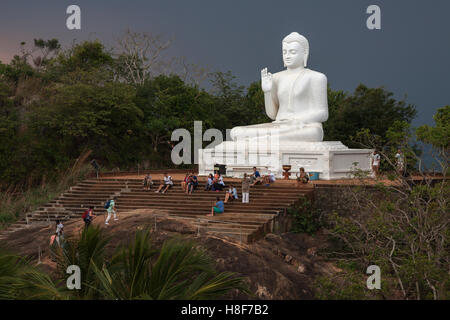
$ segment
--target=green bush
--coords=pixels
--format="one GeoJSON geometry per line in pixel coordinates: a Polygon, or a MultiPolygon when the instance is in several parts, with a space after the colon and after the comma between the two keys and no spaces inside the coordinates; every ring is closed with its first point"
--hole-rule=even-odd
{"type": "Polygon", "coordinates": [[[306,233],[311,235],[317,232],[320,228],[322,226],[321,221],[321,215],[320,210],[314,207],[309,199],[305,198],[301,198],[293,207],[288,208],[288,214],[293,217],[293,223],[291,231],[295,233],[306,233]]]}
{"type": "Polygon", "coordinates": [[[74,167],[69,170],[62,173],[56,178],[49,182],[44,179],[38,186],[31,186],[24,190],[17,189],[7,189],[3,191],[0,191],[0,230],[15,222],[27,213],[37,209],[39,207],[55,198],[60,194],[68,189],[69,187],[86,178],[90,169],[90,165],[85,165],[79,164],[79,168],[74,167]]]}

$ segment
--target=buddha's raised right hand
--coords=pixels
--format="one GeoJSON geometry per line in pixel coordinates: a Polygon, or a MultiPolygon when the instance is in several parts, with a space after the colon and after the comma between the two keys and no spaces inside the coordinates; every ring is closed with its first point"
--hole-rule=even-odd
{"type": "Polygon", "coordinates": [[[266,93],[271,91],[272,89],[272,74],[266,70],[268,69],[266,68],[265,68],[261,70],[261,85],[263,92],[265,92],[266,93]]]}

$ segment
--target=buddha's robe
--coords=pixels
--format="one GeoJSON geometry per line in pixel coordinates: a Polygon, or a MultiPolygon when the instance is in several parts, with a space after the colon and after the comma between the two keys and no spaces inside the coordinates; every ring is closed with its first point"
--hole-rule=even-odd
{"type": "Polygon", "coordinates": [[[327,89],[327,79],[325,75],[321,73],[307,69],[298,71],[286,70],[273,74],[272,83],[272,88],[270,96],[266,94],[265,102],[267,115],[274,121],[271,123],[237,127],[233,128],[231,132],[232,140],[249,139],[258,139],[262,138],[267,139],[267,136],[276,137],[280,143],[302,141],[317,142],[323,140],[323,132],[322,123],[328,119],[327,89]]]}

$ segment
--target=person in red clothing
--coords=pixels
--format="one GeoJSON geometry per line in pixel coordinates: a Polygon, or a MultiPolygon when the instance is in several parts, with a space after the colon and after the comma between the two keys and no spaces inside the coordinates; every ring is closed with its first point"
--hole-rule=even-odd
{"type": "Polygon", "coordinates": [[[181,183],[182,190],[185,192],[187,191],[187,186],[189,179],[189,173],[186,173],[186,174],[182,182],[181,183]]]}
{"type": "Polygon", "coordinates": [[[93,210],[94,208],[95,207],[91,206],[83,213],[82,219],[84,220],[85,224],[85,228],[88,228],[90,224],[94,218],[93,210]]]}

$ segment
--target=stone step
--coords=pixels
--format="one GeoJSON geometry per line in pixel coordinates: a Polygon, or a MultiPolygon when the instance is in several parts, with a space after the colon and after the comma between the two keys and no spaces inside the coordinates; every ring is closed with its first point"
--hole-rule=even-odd
{"type": "MultiPolygon", "coordinates": [[[[246,209],[241,209],[227,208],[225,205],[225,209],[224,213],[234,212],[239,213],[250,213],[248,214],[255,213],[255,214],[264,213],[275,214],[285,209],[281,208],[275,208],[257,209],[259,208],[253,209],[250,208],[246,209]]],[[[193,214],[197,213],[198,215],[198,210],[190,208],[180,208],[179,211],[184,213],[182,214],[193,214]]],[[[198,209],[203,211],[202,212],[205,210],[209,213],[211,210],[212,206],[205,206],[207,207],[202,207],[198,209]]],[[[166,210],[170,212],[174,211],[173,207],[168,209],[166,208],[161,208],[162,210],[166,210]]]]}
{"type": "MultiPolygon", "coordinates": [[[[159,209],[162,211],[166,211],[170,214],[175,215],[194,216],[201,215],[205,216],[211,212],[211,207],[199,208],[196,210],[189,210],[189,211],[176,208],[171,209],[163,208],[153,207],[149,209],[159,209]]],[[[27,218],[37,217],[60,216],[68,216],[77,217],[81,216],[84,210],[78,210],[80,211],[72,210],[74,211],[51,212],[39,211],[27,214],[27,218]]],[[[262,213],[271,214],[275,215],[281,210],[272,210],[268,209],[264,210],[252,210],[241,210],[234,212],[236,216],[236,219],[239,218],[239,214],[251,214],[258,215],[262,213]]],[[[93,212],[97,215],[102,215],[107,213],[106,210],[102,211],[97,210],[93,212]]],[[[225,213],[233,213],[232,209],[226,209],[225,213]]],[[[136,208],[131,208],[121,211],[128,211],[135,210],[136,208]]],[[[120,215],[121,210],[117,209],[116,212],[120,215]]],[[[137,208],[138,209],[147,209],[148,207],[137,208]]],[[[259,219],[255,217],[251,219],[259,219]]]]}
{"type": "MultiPolygon", "coordinates": [[[[159,193],[141,195],[129,194],[123,194],[117,197],[118,200],[165,200],[169,198],[169,200],[189,201],[202,200],[215,200],[217,196],[221,199],[225,197],[225,192],[219,193],[203,194],[197,194],[187,195],[183,193],[177,194],[168,192],[163,194],[159,193]]],[[[302,195],[294,194],[277,194],[273,193],[269,194],[258,194],[250,193],[250,199],[257,199],[263,202],[268,202],[288,200],[290,199],[295,200],[299,199],[302,195]]],[[[97,197],[90,195],[68,195],[58,199],[58,203],[51,203],[56,205],[60,203],[71,201],[73,202],[78,201],[87,201],[92,203],[97,202],[99,203],[106,202],[110,197],[97,197]]],[[[243,195],[238,194],[239,198],[241,199],[243,195]]]]}
{"type": "Polygon", "coordinates": [[[238,230],[249,231],[254,231],[261,227],[260,226],[260,225],[237,223],[234,224],[230,223],[226,224],[217,222],[218,223],[201,223],[196,225],[197,227],[199,226],[201,231],[202,230],[227,230],[232,231],[238,229],[238,230]]]}
{"type": "Polygon", "coordinates": [[[200,234],[204,232],[211,232],[223,234],[226,233],[233,233],[237,235],[238,234],[247,235],[258,231],[258,228],[251,228],[243,229],[245,228],[239,229],[240,228],[222,227],[205,227],[200,229],[200,234]]]}
{"type": "MultiPolygon", "coordinates": [[[[128,206],[139,205],[137,206],[156,205],[181,206],[188,205],[192,206],[203,205],[208,205],[210,206],[216,203],[216,199],[174,199],[170,198],[140,199],[126,199],[118,198],[116,201],[116,207],[123,206],[128,206]]],[[[248,207],[262,207],[266,208],[273,207],[285,207],[293,204],[299,200],[296,198],[292,199],[277,199],[272,201],[265,199],[252,198],[248,203],[243,203],[239,199],[225,203],[226,206],[247,208],[248,207]]],[[[92,205],[96,208],[104,208],[104,203],[83,201],[64,201],[57,205],[51,204],[47,204],[37,209],[52,209],[50,210],[65,208],[87,208],[92,205]]]]}
{"type": "MultiPolygon", "coordinates": [[[[199,201],[195,203],[185,202],[164,202],[160,201],[148,202],[132,202],[116,202],[116,208],[129,208],[134,207],[138,208],[153,207],[167,208],[174,207],[182,208],[203,207],[211,207],[215,205],[216,201],[199,201]]],[[[293,200],[289,201],[285,201],[281,203],[271,203],[269,204],[261,203],[255,200],[248,203],[237,202],[229,202],[224,204],[226,208],[254,209],[262,209],[260,210],[269,209],[280,209],[295,203],[293,200]]],[[[86,208],[74,204],[70,206],[76,208],[86,208]]],[[[67,206],[66,206],[66,208],[71,208],[67,206]]]]}
{"type": "MultiPolygon", "coordinates": [[[[250,188],[250,194],[256,194],[254,195],[265,194],[263,195],[277,194],[284,195],[282,194],[290,195],[307,194],[313,192],[311,191],[302,190],[298,191],[292,188],[284,190],[268,189],[270,188],[262,189],[258,189],[250,188]]],[[[123,190],[101,190],[81,189],[79,190],[72,190],[68,192],[63,193],[62,196],[77,195],[81,195],[83,196],[88,195],[100,197],[108,196],[123,190]]],[[[127,190],[125,194],[137,196],[144,196],[148,195],[152,193],[155,194],[156,188],[154,188],[149,190],[135,189],[132,188],[127,190]]],[[[190,195],[213,195],[219,193],[224,193],[228,190],[226,188],[221,191],[206,191],[202,189],[201,190],[197,189],[190,195]]],[[[187,194],[181,188],[173,187],[167,191],[167,193],[176,194],[187,194]]],[[[236,188],[236,191],[241,195],[241,188],[236,188]]]]}
{"type": "MultiPolygon", "coordinates": [[[[123,183],[118,184],[106,184],[88,185],[90,184],[82,185],[78,185],[72,188],[72,190],[105,190],[105,191],[122,189],[128,186],[128,188],[135,190],[144,190],[142,183],[129,183],[127,184],[123,183]]],[[[301,188],[297,188],[293,185],[279,184],[278,186],[276,183],[269,186],[258,184],[254,186],[250,186],[252,190],[256,189],[260,189],[285,190],[300,190],[307,191],[310,189],[301,188]]],[[[234,182],[233,185],[236,189],[240,190],[242,185],[243,184],[234,182]]],[[[172,188],[176,188],[181,189],[181,182],[175,182],[172,188]]],[[[200,182],[196,190],[203,190],[206,185],[200,182]]],[[[158,186],[163,182],[155,181],[151,188],[153,189],[158,186]]],[[[230,186],[228,184],[226,187],[230,186]]]]}
{"type": "MultiPolygon", "coordinates": [[[[277,214],[269,213],[268,214],[264,213],[250,213],[234,212],[230,212],[226,211],[228,212],[222,214],[219,216],[207,217],[210,219],[223,219],[228,218],[232,219],[239,218],[250,218],[255,219],[253,218],[267,219],[269,220],[274,218],[277,214]]],[[[203,214],[198,216],[199,219],[204,218],[203,214]]]]}
{"type": "Polygon", "coordinates": [[[219,231],[221,232],[213,231],[206,231],[206,234],[209,234],[217,236],[225,236],[227,237],[243,243],[249,243],[253,242],[259,237],[259,233],[257,232],[246,232],[226,231],[219,231]]]}
{"type": "MultiPolygon", "coordinates": [[[[250,187],[250,203],[244,205],[240,199],[225,204],[225,213],[208,216],[217,196],[223,199],[227,188],[220,192],[204,191],[204,183],[200,182],[199,187],[191,195],[186,195],[180,185],[181,180],[174,180],[175,185],[167,193],[163,194],[154,192],[156,186],[160,184],[162,180],[153,180],[154,184],[150,191],[143,190],[142,179],[125,179],[101,178],[84,180],[33,212],[26,215],[29,224],[47,224],[56,220],[80,219],[83,212],[90,206],[94,206],[94,212],[98,217],[106,214],[103,204],[113,195],[117,195],[116,206],[118,213],[138,209],[155,209],[169,214],[165,218],[172,219],[190,220],[203,233],[226,236],[230,238],[245,242],[253,241],[263,235],[279,212],[284,210],[304,196],[312,197],[313,189],[299,189],[290,184],[273,184],[268,187],[261,185],[250,187]]],[[[25,219],[19,223],[10,226],[7,230],[14,231],[27,227],[25,219]]],[[[241,197],[241,185],[240,181],[226,179],[225,184],[233,183],[241,197]]]]}
{"type": "MultiPolygon", "coordinates": [[[[212,217],[210,216],[206,216],[204,217],[208,218],[208,223],[210,220],[213,224],[212,220],[213,221],[217,223],[222,223],[222,221],[226,222],[226,223],[230,222],[239,223],[256,224],[260,224],[265,223],[271,220],[271,219],[255,217],[248,216],[244,217],[232,217],[234,216],[221,217],[220,215],[216,215],[212,217]]],[[[202,223],[204,222],[199,222],[202,223]]]]}

